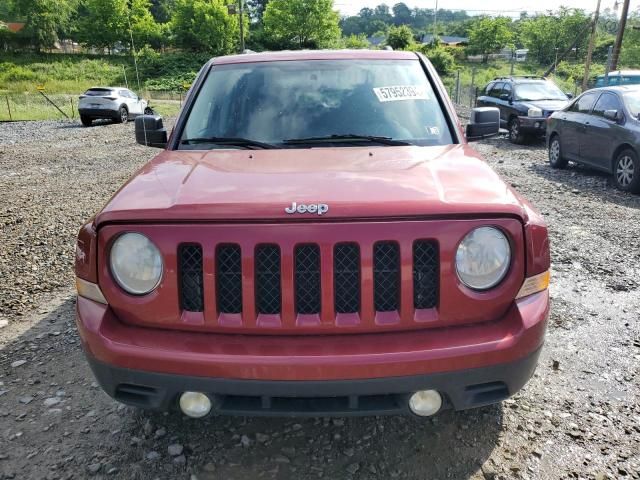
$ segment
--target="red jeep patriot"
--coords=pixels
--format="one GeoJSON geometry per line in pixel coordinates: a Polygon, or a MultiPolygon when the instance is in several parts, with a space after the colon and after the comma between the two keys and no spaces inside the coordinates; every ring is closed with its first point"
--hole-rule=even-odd
{"type": "Polygon", "coordinates": [[[76,248],[77,326],[92,370],[106,392],[120,402],[156,410],[177,407],[192,418],[212,414],[268,415],[433,414],[445,408],[464,409],[498,402],[517,392],[532,375],[543,343],[549,309],[548,287],[550,262],[547,229],[540,215],[490,168],[466,141],[498,133],[499,115],[496,108],[476,108],[464,133],[442,84],[428,59],[414,53],[382,51],[318,51],[250,54],[212,59],[200,72],[169,138],[159,116],[143,116],[136,119],[137,142],[165,149],[137,173],[80,232],[76,248]]]}

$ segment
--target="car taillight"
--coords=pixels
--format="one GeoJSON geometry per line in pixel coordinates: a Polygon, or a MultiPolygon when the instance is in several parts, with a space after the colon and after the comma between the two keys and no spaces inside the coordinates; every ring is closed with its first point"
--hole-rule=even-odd
{"type": "Polygon", "coordinates": [[[103,97],[104,99],[111,100],[116,100],[116,97],[103,97]]]}

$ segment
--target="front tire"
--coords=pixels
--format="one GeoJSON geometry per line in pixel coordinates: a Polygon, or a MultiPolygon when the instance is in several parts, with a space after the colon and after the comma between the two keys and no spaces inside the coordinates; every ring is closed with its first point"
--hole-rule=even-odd
{"type": "Polygon", "coordinates": [[[617,156],[614,163],[613,176],[616,186],[621,190],[633,193],[640,193],[640,161],[636,152],[630,149],[626,149],[617,156]]]}
{"type": "Polygon", "coordinates": [[[522,132],[519,119],[516,117],[512,117],[509,122],[508,126],[509,132],[509,139],[512,143],[517,144],[521,144],[525,143],[525,136],[522,132]]]}
{"type": "Polygon", "coordinates": [[[548,153],[550,166],[555,169],[564,169],[567,165],[568,162],[566,158],[563,157],[561,147],[560,139],[558,135],[553,135],[550,140],[548,153]]]}
{"type": "Polygon", "coordinates": [[[89,117],[82,115],[80,117],[81,122],[83,126],[88,127],[92,126],[93,122],[93,120],[89,117]]]}
{"type": "Polygon", "coordinates": [[[118,113],[115,119],[117,123],[127,123],[129,119],[129,115],[128,111],[126,107],[122,106],[118,111],[118,113]]]}

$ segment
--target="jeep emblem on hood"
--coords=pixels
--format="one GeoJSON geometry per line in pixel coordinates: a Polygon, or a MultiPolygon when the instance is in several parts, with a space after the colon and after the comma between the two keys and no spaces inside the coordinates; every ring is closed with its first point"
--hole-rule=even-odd
{"type": "Polygon", "coordinates": [[[285,208],[285,212],[288,214],[293,214],[298,213],[302,214],[307,213],[321,215],[323,215],[328,212],[329,208],[328,204],[312,204],[308,205],[304,204],[298,204],[294,201],[291,206],[285,208]]]}

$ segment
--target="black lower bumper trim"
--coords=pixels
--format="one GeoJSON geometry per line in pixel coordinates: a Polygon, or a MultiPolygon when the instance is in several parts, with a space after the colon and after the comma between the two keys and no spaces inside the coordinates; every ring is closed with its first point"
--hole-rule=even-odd
{"type": "Polygon", "coordinates": [[[418,390],[435,389],[443,395],[446,407],[460,410],[478,407],[502,401],[520,390],[531,377],[536,367],[540,349],[532,354],[515,362],[467,370],[421,375],[353,380],[301,381],[282,381],[240,380],[186,376],[133,370],[110,366],[88,358],[92,370],[102,388],[112,397],[123,403],[139,407],[160,410],[176,409],[178,397],[183,391],[195,391],[207,393],[213,401],[212,413],[222,415],[277,416],[329,416],[409,414],[408,397],[418,390]]]}

